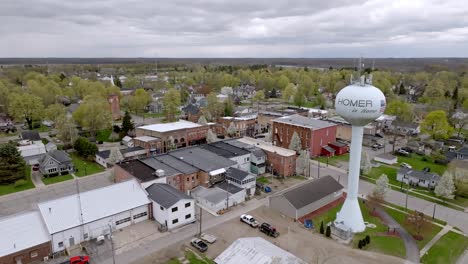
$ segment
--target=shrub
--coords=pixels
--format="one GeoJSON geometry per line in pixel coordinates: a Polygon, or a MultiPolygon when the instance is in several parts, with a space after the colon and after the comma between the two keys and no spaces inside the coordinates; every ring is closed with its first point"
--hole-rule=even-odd
{"type": "Polygon", "coordinates": [[[362,249],[363,245],[362,246],[362,242],[360,239],[358,242],[358,248],[361,249],[362,249]]]}
{"type": "Polygon", "coordinates": [[[370,236],[368,235],[367,234],[365,238],[366,244],[370,244],[370,236]]]}
{"type": "Polygon", "coordinates": [[[324,229],[323,222],[322,220],[320,227],[320,234],[324,234],[324,229]]]}
{"type": "Polygon", "coordinates": [[[325,233],[326,237],[330,237],[331,235],[331,230],[330,226],[327,226],[326,231],[326,235],[325,233]]]}
{"type": "Polygon", "coordinates": [[[15,188],[18,187],[25,185],[27,183],[25,179],[20,179],[16,181],[15,180],[14,186],[15,188]]]}

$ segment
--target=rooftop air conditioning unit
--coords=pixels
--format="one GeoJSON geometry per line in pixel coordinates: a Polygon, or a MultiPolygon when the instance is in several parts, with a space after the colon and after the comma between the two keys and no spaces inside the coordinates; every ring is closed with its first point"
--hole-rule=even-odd
{"type": "Polygon", "coordinates": [[[160,169],[156,170],[156,176],[161,177],[163,177],[165,173],[164,171],[165,170],[160,169]]]}

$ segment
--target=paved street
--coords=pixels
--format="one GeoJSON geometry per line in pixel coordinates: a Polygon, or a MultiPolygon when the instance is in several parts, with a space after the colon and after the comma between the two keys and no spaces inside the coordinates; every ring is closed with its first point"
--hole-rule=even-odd
{"type": "MultiPolygon", "coordinates": [[[[39,187],[33,189],[11,194],[10,195],[0,196],[0,217],[25,211],[36,209],[36,204],[39,202],[58,198],[77,193],[77,186],[75,180],[70,180],[65,182],[39,187]]],[[[92,175],[78,179],[80,192],[85,191],[107,186],[113,183],[112,178],[112,169],[98,174],[92,175]]]]}
{"type": "MultiPolygon", "coordinates": [[[[409,195],[407,203],[410,209],[421,211],[427,215],[431,216],[433,215],[434,207],[436,208],[435,217],[448,223],[453,226],[460,228],[464,233],[468,233],[468,213],[467,213],[449,208],[409,195]]],[[[345,170],[331,166],[325,168],[325,165],[321,164],[320,175],[322,176],[329,175],[340,181],[340,182],[346,189],[347,185],[347,175],[345,170]]],[[[392,190],[388,190],[386,197],[386,201],[401,206],[405,207],[406,199],[406,194],[392,190]]],[[[360,179],[359,189],[359,193],[363,195],[369,195],[373,190],[375,185],[369,182],[360,179]]],[[[312,177],[317,177],[317,167],[316,163],[310,167],[312,167],[311,173],[312,177]]]]}

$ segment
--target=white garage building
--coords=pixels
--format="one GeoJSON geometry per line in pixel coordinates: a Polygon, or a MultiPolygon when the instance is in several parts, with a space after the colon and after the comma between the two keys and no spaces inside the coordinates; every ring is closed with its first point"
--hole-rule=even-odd
{"type": "Polygon", "coordinates": [[[92,239],[104,234],[108,234],[111,228],[113,230],[118,229],[146,220],[151,213],[149,209],[150,202],[145,191],[141,188],[139,183],[134,180],[128,181],[89,191],[38,204],[42,217],[51,236],[52,251],[55,253],[84,241],[92,239]]]}

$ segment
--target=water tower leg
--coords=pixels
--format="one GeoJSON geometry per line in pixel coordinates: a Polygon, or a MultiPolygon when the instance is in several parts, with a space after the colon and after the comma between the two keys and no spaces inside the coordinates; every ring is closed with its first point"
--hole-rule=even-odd
{"type": "Polygon", "coordinates": [[[354,233],[361,232],[365,230],[364,222],[358,201],[358,193],[360,169],[361,154],[362,150],[363,132],[364,128],[361,126],[352,126],[352,136],[350,152],[350,156],[348,180],[348,188],[347,197],[340,211],[337,215],[337,222],[342,222],[351,229],[354,233]]]}

